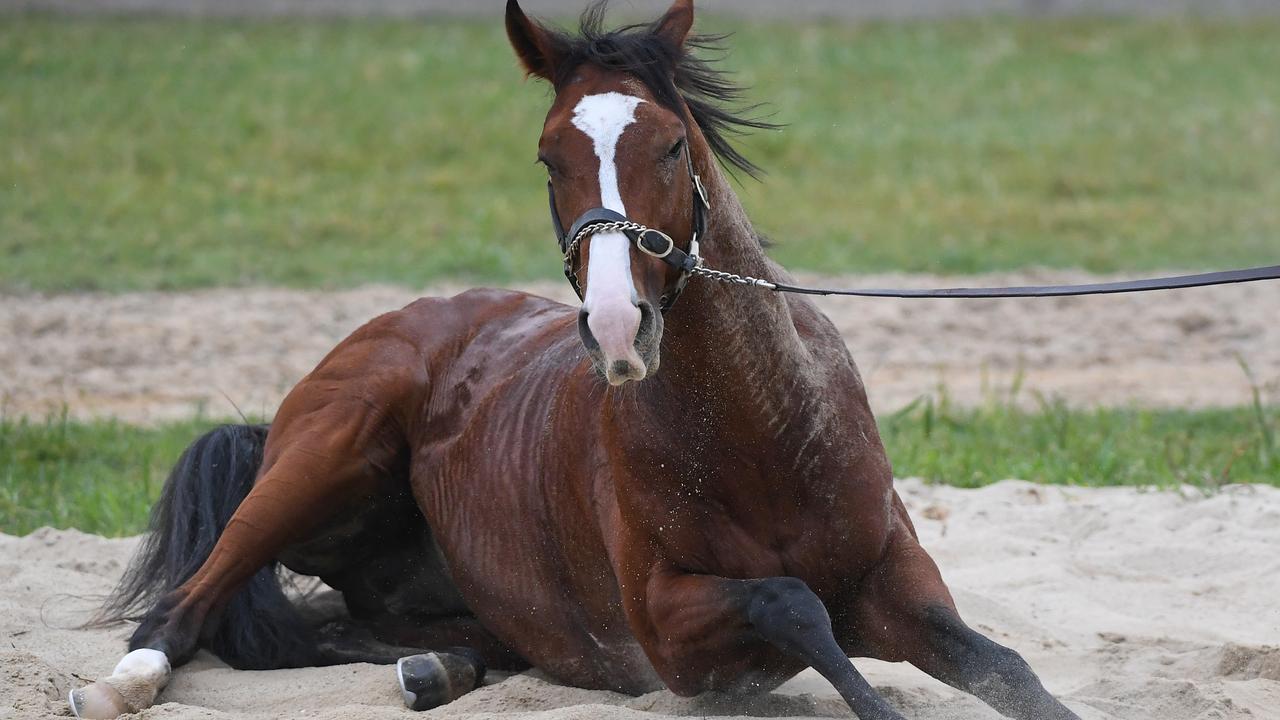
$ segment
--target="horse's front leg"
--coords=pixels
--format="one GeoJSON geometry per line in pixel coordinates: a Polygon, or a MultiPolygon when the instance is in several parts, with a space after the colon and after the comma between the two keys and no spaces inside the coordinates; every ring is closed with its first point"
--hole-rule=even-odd
{"type": "Polygon", "coordinates": [[[867,654],[886,661],[906,661],[946,683],[977,697],[1004,715],[1019,720],[1079,720],[1078,716],[1052,696],[1026,662],[1016,651],[996,643],[964,624],[934,562],[919,544],[899,500],[897,509],[902,523],[880,565],[870,573],[848,613],[839,613],[836,631],[846,650],[852,654],[867,654]]]}
{"type": "Polygon", "coordinates": [[[643,602],[648,623],[640,638],[659,673],[674,693],[688,695],[725,685],[711,678],[735,677],[749,680],[752,672],[780,673],[780,677],[768,677],[765,682],[782,680],[807,664],[831,682],[861,720],[901,720],[902,716],[886,704],[849,661],[833,635],[831,621],[822,602],[805,583],[795,578],[779,577],[751,580],[734,580],[716,576],[687,574],[672,570],[650,577],[643,602]]]}

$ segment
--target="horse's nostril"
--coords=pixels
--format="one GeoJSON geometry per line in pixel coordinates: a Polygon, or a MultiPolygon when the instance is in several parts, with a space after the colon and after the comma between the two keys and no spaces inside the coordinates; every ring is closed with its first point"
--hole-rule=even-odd
{"type": "Polygon", "coordinates": [[[599,344],[591,330],[588,322],[589,312],[585,309],[581,309],[578,314],[578,326],[580,337],[584,345],[588,351],[597,352],[600,350],[599,344]]]}
{"type": "Polygon", "coordinates": [[[656,314],[654,305],[647,301],[642,300],[637,305],[641,314],[638,333],[636,339],[637,345],[643,346],[650,342],[659,331],[658,315],[656,314]]]}
{"type": "Polygon", "coordinates": [[[651,327],[654,319],[655,311],[654,306],[649,302],[645,300],[641,300],[637,305],[641,313],[640,327],[643,329],[651,327]]]}

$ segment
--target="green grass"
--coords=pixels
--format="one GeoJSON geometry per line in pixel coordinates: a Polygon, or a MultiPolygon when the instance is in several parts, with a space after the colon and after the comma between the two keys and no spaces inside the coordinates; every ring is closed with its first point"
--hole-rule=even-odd
{"type": "MultiPolygon", "coordinates": [[[[1053,484],[1170,486],[1188,484],[1210,491],[1225,483],[1247,482],[1280,485],[1280,457],[1275,444],[1280,411],[1268,406],[1205,411],[1103,410],[1080,411],[1047,402],[1037,410],[1021,410],[1010,404],[994,404],[976,409],[958,409],[944,402],[925,400],[882,420],[881,429],[898,476],[916,476],[960,486],[977,486],[1012,477],[1053,484]]],[[[181,450],[212,422],[193,421],[145,429],[109,422],[78,423],[56,418],[48,421],[0,421],[0,531],[19,535],[45,524],[111,535],[132,534],[145,528],[148,508],[181,450]]]]}
{"type": "Polygon", "coordinates": [[[882,420],[881,428],[898,476],[915,476],[962,487],[978,487],[1011,477],[1044,483],[1094,486],[1129,485],[1164,487],[1187,484],[1210,490],[1226,483],[1262,483],[1280,486],[1280,457],[1274,442],[1280,418],[1276,409],[1261,405],[1249,408],[1189,411],[1121,408],[1071,409],[1056,401],[1040,401],[1038,409],[1028,410],[1006,405],[961,408],[926,399],[882,420]]]}
{"type": "Polygon", "coordinates": [[[168,472],[184,448],[210,423],[197,420],[145,429],[115,422],[78,423],[59,418],[45,421],[23,420],[0,420],[0,531],[19,535],[41,526],[75,527],[86,532],[113,535],[132,534],[145,529],[149,506],[159,493],[168,472]]]}
{"type": "MultiPolygon", "coordinates": [[[[542,175],[532,162],[548,94],[539,83],[522,83],[499,22],[188,22],[179,20],[65,19],[18,15],[0,23],[0,290],[136,289],[255,284],[333,287],[376,281],[418,284],[445,277],[503,281],[558,276],[559,266],[546,215],[542,175]]],[[[776,257],[792,267],[829,271],[916,270],[967,272],[1037,264],[1131,271],[1168,267],[1209,268],[1278,261],[1280,225],[1280,20],[979,21],[860,25],[737,25],[710,18],[703,30],[737,30],[728,63],[787,128],[747,139],[746,152],[771,172],[763,184],[746,182],[743,197],[759,227],[777,241],[776,257]]]]}

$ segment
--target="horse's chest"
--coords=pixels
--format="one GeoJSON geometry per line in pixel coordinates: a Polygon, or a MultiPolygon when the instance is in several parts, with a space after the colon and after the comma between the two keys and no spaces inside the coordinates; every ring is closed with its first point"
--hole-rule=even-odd
{"type": "Polygon", "coordinates": [[[840,586],[846,579],[858,577],[881,556],[889,530],[887,491],[861,492],[808,492],[793,488],[780,490],[776,483],[726,495],[689,493],[681,499],[663,504],[654,513],[650,530],[673,564],[691,571],[735,578],[756,578],[786,576],[801,578],[815,588],[840,586]]]}

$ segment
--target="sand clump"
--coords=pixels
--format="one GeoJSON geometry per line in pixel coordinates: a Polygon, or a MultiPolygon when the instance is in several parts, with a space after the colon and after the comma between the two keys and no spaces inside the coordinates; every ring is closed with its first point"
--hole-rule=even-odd
{"type": "MultiPolygon", "coordinates": [[[[1085,406],[1128,404],[1168,407],[1207,407],[1250,403],[1252,386],[1239,364],[1245,360],[1268,399],[1280,398],[1280,326],[1274,319],[1280,304],[1280,282],[1107,297],[985,301],[916,301],[828,298],[817,301],[838,326],[861,369],[877,412],[894,411],[945,384],[951,399],[964,405],[984,402],[998,391],[1020,384],[1022,401],[1032,403],[1038,393],[1085,406]]],[[[114,416],[131,422],[152,422],[204,413],[211,417],[270,416],[287,390],[342,338],[376,314],[401,307],[422,294],[450,295],[464,288],[439,285],[422,291],[377,286],[341,291],[299,291],[275,289],[220,289],[195,292],[0,296],[0,409],[6,416],[41,416],[66,410],[74,417],[114,416]]],[[[828,285],[927,287],[1090,282],[1112,278],[1061,271],[1024,271],[971,277],[896,275],[803,279],[828,285]]],[[[566,283],[527,284],[521,288],[568,302],[574,298],[566,283]]]]}
{"type": "MultiPolygon", "coordinates": [[[[904,480],[898,484],[926,545],[938,561],[968,622],[1023,653],[1051,689],[1086,720],[1276,720],[1280,711],[1280,488],[1229,485],[1215,493],[1047,487],[1011,480],[975,491],[904,480]]],[[[106,539],[74,531],[42,529],[22,538],[0,535],[0,716],[19,719],[66,715],[66,691],[111,670],[122,654],[130,626],[96,630],[73,629],[120,574],[137,539],[106,539]]],[[[203,652],[178,672],[155,706],[136,717],[181,719],[306,717],[320,720],[405,718],[392,668],[367,665],[261,672],[234,671],[203,652]]],[[[447,706],[417,717],[452,720],[664,720],[677,717],[756,717],[839,718],[852,716],[825,681],[808,670],[773,694],[748,700],[715,696],[682,699],[664,691],[635,698],[562,686],[535,672],[503,678],[447,706]]],[[[1000,717],[975,699],[952,690],[908,666],[858,660],[870,680],[911,720],[994,720],[1000,717]]]]}

